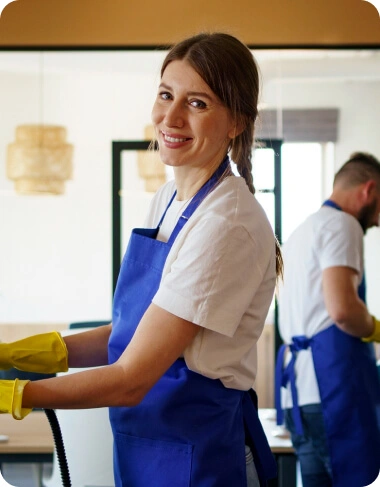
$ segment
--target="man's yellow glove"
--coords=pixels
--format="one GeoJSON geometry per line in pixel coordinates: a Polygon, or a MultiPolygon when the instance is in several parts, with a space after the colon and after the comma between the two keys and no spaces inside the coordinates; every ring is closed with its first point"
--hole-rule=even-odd
{"type": "Polygon", "coordinates": [[[0,380],[0,413],[8,413],[12,414],[13,418],[19,420],[23,419],[27,415],[33,410],[30,408],[22,408],[22,399],[24,388],[29,381],[27,380],[22,380],[17,379],[13,380],[0,380]]]}
{"type": "Polygon", "coordinates": [[[380,320],[376,319],[373,315],[374,329],[372,333],[369,337],[362,338],[363,341],[366,342],[380,342],[380,320]]]}
{"type": "Polygon", "coordinates": [[[58,332],[51,332],[32,336],[10,343],[0,343],[0,369],[8,369],[13,367],[22,371],[42,373],[50,374],[58,372],[66,372],[68,369],[68,352],[64,341],[58,332]]]}

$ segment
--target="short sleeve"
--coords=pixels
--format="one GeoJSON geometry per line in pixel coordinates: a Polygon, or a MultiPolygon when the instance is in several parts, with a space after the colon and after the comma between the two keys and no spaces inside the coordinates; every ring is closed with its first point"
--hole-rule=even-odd
{"type": "Polygon", "coordinates": [[[228,336],[233,335],[262,280],[264,271],[260,265],[269,265],[259,260],[259,250],[254,241],[242,225],[230,225],[222,217],[204,218],[189,232],[179,248],[175,249],[168,271],[163,278],[158,291],[153,300],[155,304],[180,317],[201,326],[228,336]]]}
{"type": "Polygon", "coordinates": [[[350,215],[339,212],[338,217],[328,222],[321,236],[322,242],[319,246],[321,250],[320,261],[322,269],[335,266],[346,266],[354,269],[361,275],[363,263],[363,232],[358,222],[350,215]]]}

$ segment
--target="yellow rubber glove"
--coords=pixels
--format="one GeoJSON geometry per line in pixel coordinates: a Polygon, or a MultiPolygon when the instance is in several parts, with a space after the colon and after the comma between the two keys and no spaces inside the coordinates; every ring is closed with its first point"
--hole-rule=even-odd
{"type": "Polygon", "coordinates": [[[57,331],[32,336],[10,343],[0,343],[0,369],[8,369],[13,367],[23,371],[52,374],[58,372],[64,372],[68,370],[68,354],[65,342],[57,331]]]}
{"type": "Polygon", "coordinates": [[[27,415],[33,410],[30,408],[22,408],[22,399],[24,388],[29,381],[30,380],[22,380],[16,379],[14,380],[0,380],[0,413],[8,413],[12,414],[13,418],[19,420],[23,419],[27,415]]]}
{"type": "Polygon", "coordinates": [[[376,319],[373,315],[374,329],[373,333],[368,337],[363,338],[361,339],[365,342],[380,342],[380,320],[376,319]]]}

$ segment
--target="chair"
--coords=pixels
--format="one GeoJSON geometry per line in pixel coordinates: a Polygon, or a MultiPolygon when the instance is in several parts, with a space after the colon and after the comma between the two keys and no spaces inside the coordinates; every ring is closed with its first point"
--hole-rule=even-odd
{"type": "Polygon", "coordinates": [[[78,322],[74,322],[69,324],[69,329],[86,328],[91,328],[106,325],[110,323],[112,321],[110,320],[106,321],[94,321],[78,322]]]}

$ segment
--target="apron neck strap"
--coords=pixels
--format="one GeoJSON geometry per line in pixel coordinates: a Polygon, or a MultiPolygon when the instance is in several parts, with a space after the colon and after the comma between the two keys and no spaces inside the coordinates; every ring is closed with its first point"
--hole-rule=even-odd
{"type": "Polygon", "coordinates": [[[175,191],[172,196],[161,218],[158,224],[157,230],[157,232],[162,223],[170,206],[172,203],[177,193],[177,191],[175,191]]]}
{"type": "MultiPolygon", "coordinates": [[[[365,274],[363,271],[363,275],[361,283],[359,285],[358,290],[358,294],[361,300],[365,303],[366,303],[366,285],[365,274]]],[[[333,201],[329,199],[327,199],[323,204],[322,206],[329,206],[338,210],[342,211],[342,209],[338,204],[333,201]]]]}
{"type": "MultiPolygon", "coordinates": [[[[230,170],[230,160],[227,155],[220,165],[211,177],[198,191],[192,199],[189,204],[185,209],[178,221],[168,241],[168,244],[172,244],[180,231],[191,216],[201,203],[206,196],[211,193],[223,178],[223,175],[229,174],[230,170]]],[[[175,192],[168,206],[169,207],[173,200],[176,193],[175,192]]],[[[167,208],[164,215],[166,214],[167,208]]],[[[161,224],[163,217],[160,223],[161,224]]]]}
{"type": "Polygon", "coordinates": [[[330,199],[326,199],[322,205],[323,206],[328,206],[336,209],[342,211],[342,208],[336,203],[332,200],[330,199]]]}

